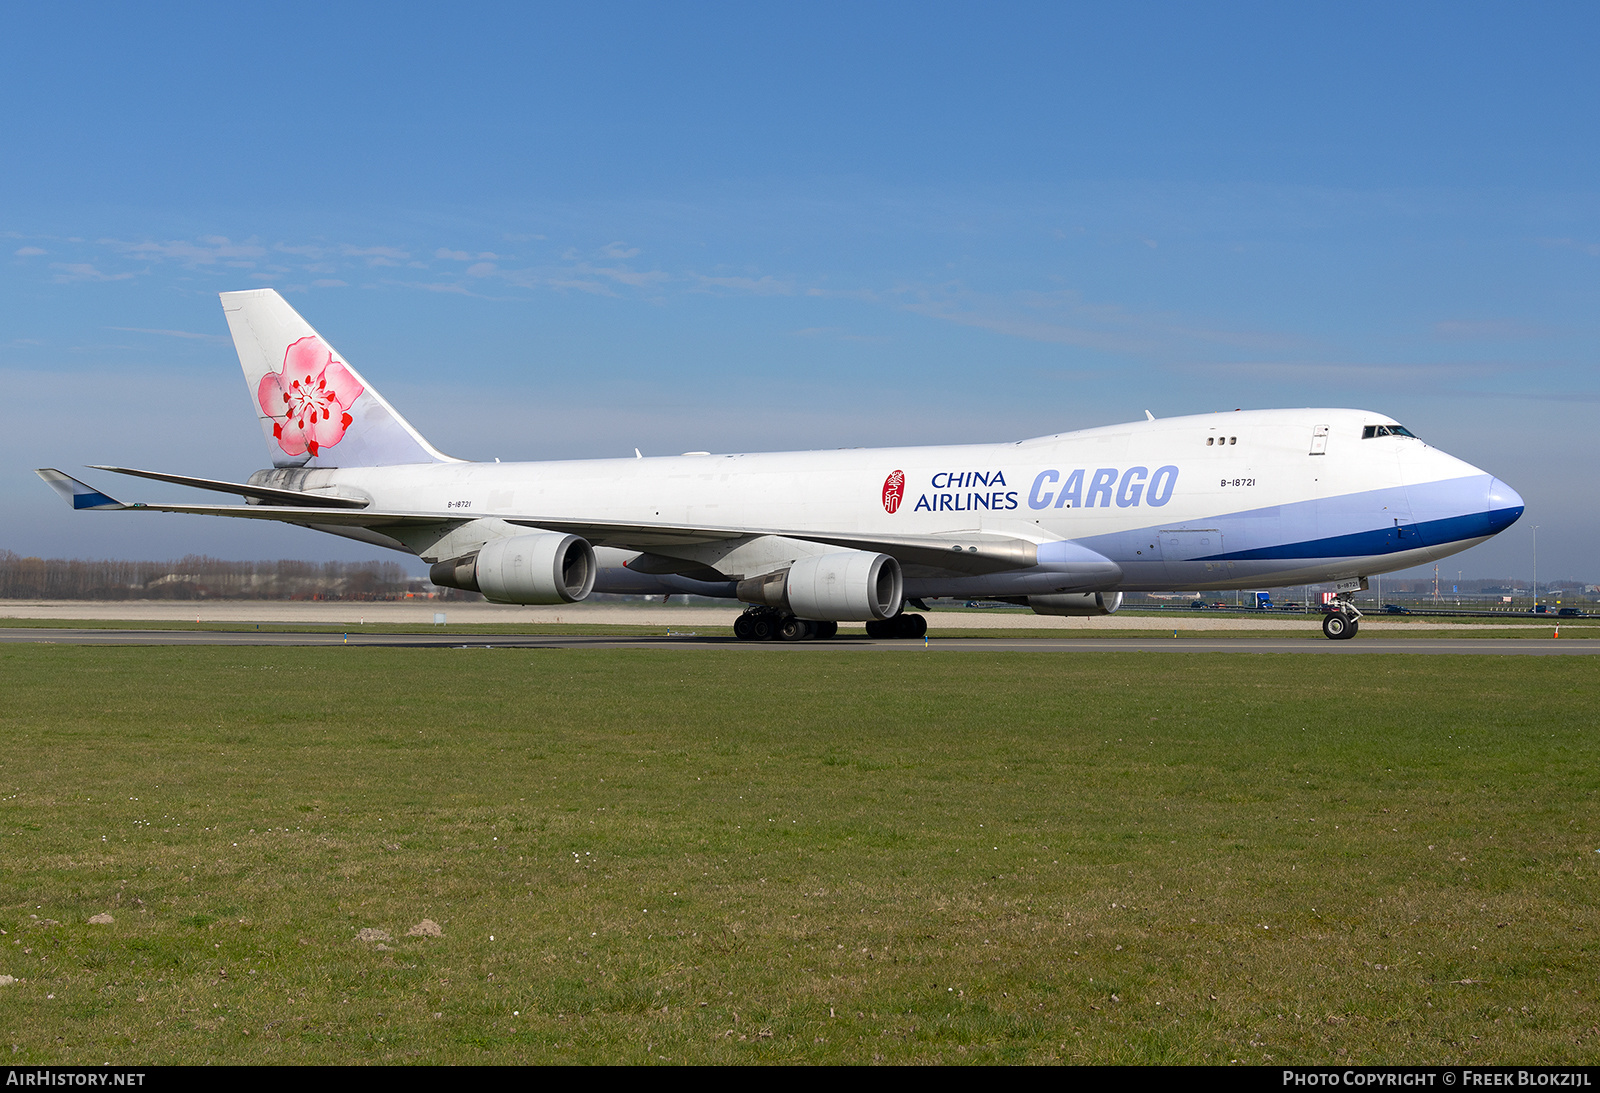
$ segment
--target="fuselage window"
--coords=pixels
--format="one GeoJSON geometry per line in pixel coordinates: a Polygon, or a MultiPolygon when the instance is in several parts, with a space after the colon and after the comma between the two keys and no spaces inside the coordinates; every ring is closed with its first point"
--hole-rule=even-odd
{"type": "Polygon", "coordinates": [[[1231,445],[1235,445],[1237,442],[1237,437],[1229,437],[1227,442],[1231,445]]]}
{"type": "Polygon", "coordinates": [[[1212,446],[1214,443],[1214,438],[1208,437],[1206,441],[1207,446],[1212,446]]]}

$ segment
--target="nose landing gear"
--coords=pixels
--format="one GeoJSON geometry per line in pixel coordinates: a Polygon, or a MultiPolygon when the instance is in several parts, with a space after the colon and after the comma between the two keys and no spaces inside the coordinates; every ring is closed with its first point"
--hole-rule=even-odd
{"type": "Polygon", "coordinates": [[[1352,601],[1353,593],[1339,593],[1333,603],[1329,605],[1322,621],[1322,630],[1326,638],[1337,640],[1353,638],[1358,631],[1361,614],[1352,601]]]}

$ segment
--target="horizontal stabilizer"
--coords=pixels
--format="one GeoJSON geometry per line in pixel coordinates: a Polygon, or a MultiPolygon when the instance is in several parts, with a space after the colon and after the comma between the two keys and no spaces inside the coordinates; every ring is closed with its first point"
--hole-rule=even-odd
{"type": "Polygon", "coordinates": [[[94,469],[182,485],[200,489],[231,494],[284,505],[357,509],[366,507],[368,502],[359,499],[258,486],[159,472],[102,465],[92,465],[94,469]]]}
{"type": "Polygon", "coordinates": [[[303,526],[356,527],[372,528],[444,525],[467,522],[457,517],[453,518],[446,514],[259,505],[192,505],[138,502],[126,504],[112,502],[114,507],[131,510],[217,516],[284,522],[303,526]]]}
{"type": "Polygon", "coordinates": [[[35,472],[75,509],[91,509],[118,510],[130,507],[58,470],[50,468],[40,468],[35,472]]]}

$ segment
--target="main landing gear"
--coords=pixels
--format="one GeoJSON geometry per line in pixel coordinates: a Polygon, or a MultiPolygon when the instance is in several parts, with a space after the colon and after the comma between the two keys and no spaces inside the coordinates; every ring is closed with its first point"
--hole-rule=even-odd
{"type": "MultiPolygon", "coordinates": [[[[838,622],[804,620],[769,607],[755,606],[748,609],[734,621],[735,636],[742,641],[798,641],[834,638],[838,631],[838,622]]],[[[927,621],[923,615],[903,613],[890,619],[873,621],[865,624],[868,637],[914,639],[923,637],[927,631],[927,621]]]]}
{"type": "Polygon", "coordinates": [[[1358,631],[1361,613],[1356,609],[1350,593],[1341,593],[1329,607],[1322,621],[1322,631],[1327,638],[1336,640],[1353,638],[1358,631]]]}
{"type": "Polygon", "coordinates": [[[889,619],[866,622],[866,632],[869,637],[884,639],[920,639],[927,633],[927,622],[924,616],[912,613],[902,613],[889,619]]]}
{"type": "Polygon", "coordinates": [[[804,620],[768,607],[752,607],[739,616],[734,623],[735,636],[742,641],[802,641],[837,636],[838,622],[804,620]]]}

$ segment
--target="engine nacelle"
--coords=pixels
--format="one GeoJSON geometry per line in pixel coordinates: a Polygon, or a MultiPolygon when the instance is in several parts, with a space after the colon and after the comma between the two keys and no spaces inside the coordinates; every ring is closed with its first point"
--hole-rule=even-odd
{"type": "Polygon", "coordinates": [[[543,533],[493,540],[472,554],[436,563],[430,568],[430,579],[437,585],[479,592],[494,603],[529,605],[569,603],[584,600],[593,589],[598,569],[593,549],[584,539],[571,534],[543,533]]]}
{"type": "Polygon", "coordinates": [[[796,561],[789,569],[741,581],[736,590],[742,602],[768,605],[807,620],[824,621],[870,621],[891,618],[901,610],[903,579],[899,564],[892,556],[861,551],[845,551],[807,557],[796,561]]]}
{"type": "Polygon", "coordinates": [[[1039,595],[1027,597],[1027,604],[1036,614],[1064,616],[1095,616],[1113,614],[1120,608],[1123,598],[1122,593],[1095,592],[1039,595]]]}

